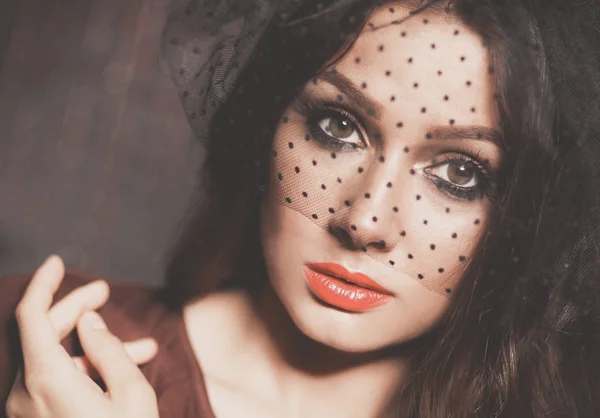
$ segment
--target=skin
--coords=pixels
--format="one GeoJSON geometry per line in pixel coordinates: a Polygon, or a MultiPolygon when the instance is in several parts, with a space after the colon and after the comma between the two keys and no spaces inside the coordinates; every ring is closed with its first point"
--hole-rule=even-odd
{"type": "MultiPolygon", "coordinates": [[[[434,160],[443,161],[451,147],[451,155],[468,153],[488,162],[490,171],[501,166],[501,149],[492,142],[461,138],[450,140],[426,139],[426,134],[454,119],[456,126],[475,125],[493,130],[498,124],[488,70],[488,58],[479,36],[455,20],[431,10],[373,32],[368,25],[349,52],[334,67],[356,87],[367,81],[369,86],[363,92],[375,103],[379,117],[361,114],[346,94],[322,78],[307,84],[302,97],[335,102],[339,94],[346,109],[363,120],[364,148],[359,152],[340,152],[334,162],[330,150],[303,139],[307,129],[307,116],[295,101],[285,112],[272,144],[278,156],[271,161],[272,182],[261,211],[261,236],[270,283],[256,298],[239,289],[217,292],[188,304],[184,309],[184,320],[193,348],[204,375],[211,404],[218,417],[354,417],[395,416],[390,403],[406,375],[411,355],[419,348],[417,338],[427,333],[443,316],[489,222],[491,204],[486,197],[467,201],[454,199],[440,190],[425,174],[434,160]],[[394,294],[385,306],[360,314],[350,313],[319,303],[308,289],[303,267],[309,262],[334,262],[368,275],[394,294]],[[328,189],[328,194],[316,195],[320,183],[343,176],[343,186],[328,189]],[[309,189],[311,198],[303,203],[287,202],[285,198],[309,189]],[[295,177],[294,166],[309,167],[313,157],[324,163],[295,177]],[[374,212],[396,206],[402,210],[382,212],[377,223],[371,222],[374,212]],[[342,203],[351,193],[356,204],[344,209],[342,203]],[[369,168],[362,176],[353,173],[359,164],[369,168]],[[312,219],[312,212],[317,209],[326,214],[312,219]],[[325,210],[331,206],[337,209],[330,217],[325,210]],[[286,147],[292,140],[296,144],[292,153],[286,147]],[[277,174],[283,172],[286,183],[279,180],[277,174]],[[371,199],[359,199],[369,191],[371,199]],[[383,154],[386,163],[376,163],[383,154]],[[465,80],[471,81],[471,88],[465,87],[465,80]],[[385,239],[385,248],[377,245],[385,239]],[[430,223],[424,228],[423,217],[430,223]],[[390,268],[391,257],[397,262],[390,268]],[[384,73],[392,68],[393,76],[384,73]]],[[[375,11],[370,20],[375,28],[408,16],[408,8],[396,4],[375,11]]],[[[42,416],[78,416],[75,404],[66,415],[69,403],[65,397],[58,408],[42,416]]],[[[156,402],[149,396],[146,400],[132,399],[124,410],[138,402],[141,407],[156,402]]],[[[77,397],[82,403],[94,402],[94,391],[77,397]]],[[[70,321],[77,321],[86,310],[82,308],[72,313],[70,321]]],[[[58,336],[47,336],[49,344],[58,345],[58,336]]],[[[107,416],[115,416],[113,406],[106,404],[107,416]]],[[[19,400],[14,407],[27,404],[27,400],[19,400]]],[[[439,165],[434,174],[444,176],[439,165]]],[[[38,325],[33,336],[45,329],[38,325]]],[[[93,358],[93,340],[88,347],[93,358]]],[[[318,126],[327,125],[320,117],[318,126]]]]}
{"type": "MultiPolygon", "coordinates": [[[[498,170],[502,156],[500,147],[492,142],[461,138],[452,140],[424,138],[433,127],[448,126],[451,117],[457,126],[476,126],[492,129],[498,126],[488,66],[488,56],[479,36],[452,18],[430,10],[400,24],[373,32],[367,27],[350,51],[336,64],[336,70],[358,87],[366,79],[369,88],[362,90],[378,105],[379,119],[364,117],[367,135],[381,134],[383,146],[366,146],[364,153],[338,152],[335,161],[330,156],[331,151],[303,138],[307,130],[307,118],[293,102],[285,112],[274,139],[273,149],[278,153],[271,165],[272,182],[262,207],[261,232],[270,285],[256,301],[240,291],[215,294],[186,307],[186,321],[194,348],[206,377],[210,399],[217,416],[328,416],[335,417],[394,416],[387,406],[405,376],[410,355],[419,347],[413,343],[436,324],[447,310],[452,297],[444,289],[456,287],[486,228],[490,215],[491,202],[485,197],[470,201],[451,199],[422,174],[434,159],[443,160],[449,153],[472,155],[488,162],[489,170],[498,170]],[[313,262],[333,262],[366,274],[394,293],[393,301],[379,308],[356,315],[318,303],[309,291],[303,271],[304,264],[313,262]],[[373,195],[345,211],[340,203],[351,193],[360,196],[368,190],[373,195]],[[371,221],[374,211],[397,204],[402,209],[397,213],[390,211],[375,224],[371,221]],[[320,183],[332,184],[337,175],[344,179],[343,186],[318,195],[320,183]],[[361,164],[371,167],[360,180],[354,170],[361,164]],[[295,199],[305,190],[314,200],[295,199]],[[318,210],[326,214],[315,220],[310,214],[318,210]],[[391,256],[398,260],[393,269],[386,262],[391,256]],[[328,216],[324,208],[336,207],[335,215],[328,216]],[[402,239],[394,232],[401,230],[411,232],[402,239]],[[386,242],[385,250],[374,245],[383,238],[386,242]],[[385,164],[371,163],[384,154],[385,164]],[[389,67],[395,71],[393,77],[383,75],[389,67]],[[426,272],[427,281],[417,279],[420,272],[426,272]],[[438,266],[445,266],[445,274],[436,274],[438,266]],[[423,103],[428,107],[425,115],[419,113],[423,103]],[[430,221],[426,228],[421,224],[424,216],[430,221]],[[358,225],[359,233],[352,233],[351,225],[358,225]],[[391,94],[406,100],[390,101],[391,94]],[[412,86],[415,80],[421,82],[418,90],[412,86]],[[313,157],[323,163],[311,166],[313,157]],[[405,255],[410,252],[415,257],[409,262],[405,255]],[[413,56],[413,65],[407,65],[408,56],[413,56]],[[402,30],[410,34],[403,38],[398,35],[402,30]],[[386,187],[388,180],[394,183],[392,190],[386,187]],[[445,94],[457,100],[442,100],[445,94]],[[398,130],[398,119],[406,121],[398,130]],[[301,173],[293,173],[296,166],[301,167],[301,173]],[[428,245],[436,243],[435,253],[428,245]],[[294,196],[291,204],[284,198],[294,196]],[[378,51],[383,43],[385,54],[378,51]],[[443,77],[436,75],[442,67],[443,77]],[[435,52],[429,45],[436,42],[435,52]],[[285,181],[277,179],[281,172],[285,181]]],[[[319,78],[316,84],[308,82],[303,95],[335,102],[339,94],[349,111],[359,107],[329,83],[319,78]]],[[[388,7],[376,11],[370,20],[376,27],[391,20],[388,7]]],[[[408,10],[395,4],[393,19],[406,17],[408,10]]],[[[437,168],[436,175],[443,176],[443,170],[437,168]]]]}
{"type": "MultiPolygon", "coordinates": [[[[303,93],[309,99],[341,104],[364,121],[364,142],[369,142],[359,151],[337,151],[335,159],[331,158],[332,149],[322,146],[317,139],[306,141],[307,119],[294,104],[287,109],[273,141],[277,155],[272,161],[272,181],[269,196],[263,201],[262,240],[271,283],[296,325],[309,337],[339,350],[354,352],[367,352],[416,338],[436,324],[447,309],[452,295],[445,292],[456,287],[484,232],[490,209],[489,199],[462,200],[449,196],[425,175],[432,169],[439,178],[448,178],[449,165],[432,165],[432,159],[442,162],[450,157],[472,154],[498,168],[501,161],[501,150],[492,142],[469,139],[426,139],[426,135],[440,128],[479,127],[493,129],[497,126],[486,52],[479,37],[463,26],[434,11],[376,31],[367,26],[353,47],[336,65],[337,72],[347,79],[372,101],[380,116],[372,117],[323,77],[317,78],[317,84],[308,83],[303,93]],[[302,266],[314,262],[334,262],[367,275],[396,295],[393,301],[378,309],[358,315],[351,315],[315,303],[306,285],[302,266]],[[353,202],[351,207],[344,207],[345,198],[353,202]],[[344,180],[341,184],[334,182],[336,176],[344,180]],[[385,249],[376,245],[385,240],[385,249]],[[356,167],[366,170],[359,175],[356,167]],[[307,190],[308,199],[300,195],[307,190]],[[320,162],[313,167],[311,160],[320,162]],[[291,204],[284,200],[291,196],[291,204]]],[[[369,19],[377,27],[402,16],[400,10],[383,8],[369,19]]],[[[316,117],[327,128],[331,114],[316,117]]],[[[346,140],[354,141],[360,139],[358,132],[346,140]]]]}
{"type": "Polygon", "coordinates": [[[63,261],[57,256],[50,256],[34,274],[16,311],[16,317],[19,328],[25,368],[19,372],[7,400],[6,411],[8,417],[46,418],[51,417],[73,418],[82,416],[93,417],[159,417],[154,392],[136,365],[147,362],[156,355],[157,348],[155,340],[144,339],[125,345],[108,330],[101,316],[93,311],[107,302],[109,288],[105,281],[94,281],[75,290],[52,306],[52,299],[64,277],[65,269],[63,261]],[[86,357],[71,358],[59,342],[76,327],[86,357]],[[98,376],[105,382],[107,389],[106,394],[92,378],[98,376]]]}

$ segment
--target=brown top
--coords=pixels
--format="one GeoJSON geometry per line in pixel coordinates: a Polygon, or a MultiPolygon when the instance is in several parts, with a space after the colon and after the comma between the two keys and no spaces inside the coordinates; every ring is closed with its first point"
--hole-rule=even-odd
{"type": "MultiPolygon", "coordinates": [[[[156,392],[161,418],[214,418],[207,395],[201,370],[193,352],[184,324],[181,310],[174,311],[168,309],[164,301],[164,292],[141,285],[107,280],[111,289],[110,299],[98,312],[102,315],[111,331],[123,341],[127,341],[150,336],[156,339],[159,349],[157,356],[149,363],[140,368],[156,392]]],[[[31,277],[27,276],[17,276],[0,279],[0,324],[1,328],[0,341],[0,400],[4,406],[15,377],[17,369],[22,361],[17,325],[14,315],[15,309],[31,277]]],[[[59,300],[72,290],[97,278],[81,274],[67,273],[54,301],[59,300]]],[[[65,349],[72,355],[82,355],[82,350],[75,330],[62,342],[65,349]]]]}

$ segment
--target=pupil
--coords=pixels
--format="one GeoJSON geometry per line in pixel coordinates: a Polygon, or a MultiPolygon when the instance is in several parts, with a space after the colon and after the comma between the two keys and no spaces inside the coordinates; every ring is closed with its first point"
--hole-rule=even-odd
{"type": "Polygon", "coordinates": [[[451,182],[458,185],[462,185],[466,184],[470,182],[474,175],[474,171],[470,164],[460,163],[454,162],[449,164],[448,169],[448,177],[451,182]]]}
{"type": "Polygon", "coordinates": [[[350,121],[346,119],[341,119],[331,117],[329,124],[329,130],[333,136],[342,139],[347,138],[353,134],[354,130],[350,121]]]}

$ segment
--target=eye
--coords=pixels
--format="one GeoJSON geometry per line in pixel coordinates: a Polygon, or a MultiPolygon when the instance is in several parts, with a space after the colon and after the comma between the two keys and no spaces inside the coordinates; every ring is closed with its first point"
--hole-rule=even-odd
{"type": "Polygon", "coordinates": [[[340,114],[338,115],[333,115],[320,119],[317,123],[321,130],[331,137],[344,142],[359,145],[361,142],[361,136],[359,131],[354,122],[348,117],[340,114]]]}
{"type": "Polygon", "coordinates": [[[449,196],[463,200],[467,200],[471,201],[481,197],[487,195],[491,198],[493,194],[493,184],[491,180],[491,176],[485,168],[476,161],[463,156],[455,156],[423,169],[425,176],[431,180],[435,185],[439,189],[449,196]]]}
{"type": "Polygon", "coordinates": [[[310,133],[321,145],[329,150],[342,152],[351,151],[359,151],[368,146],[367,136],[362,124],[356,116],[348,110],[337,107],[332,103],[305,95],[300,95],[295,102],[297,111],[302,115],[306,117],[306,125],[310,133]]]}
{"type": "Polygon", "coordinates": [[[428,172],[453,185],[463,188],[468,188],[477,187],[479,184],[479,176],[481,171],[472,161],[466,160],[452,160],[436,166],[429,168],[428,172]]]}

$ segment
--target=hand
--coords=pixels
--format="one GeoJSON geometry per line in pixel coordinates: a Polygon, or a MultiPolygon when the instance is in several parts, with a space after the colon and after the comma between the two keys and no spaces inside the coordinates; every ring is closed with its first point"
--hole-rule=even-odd
{"type": "Polygon", "coordinates": [[[107,302],[109,289],[105,281],[96,281],[76,289],[51,308],[53,297],[64,276],[64,264],[58,256],[51,256],[37,270],[16,310],[16,316],[20,332],[24,363],[24,370],[20,370],[6,404],[6,412],[9,418],[78,418],[83,417],[98,418],[159,417],[155,393],[135,363],[145,363],[155,356],[157,349],[156,342],[151,339],[143,339],[125,345],[108,330],[100,315],[93,311],[107,302]],[[76,327],[86,357],[71,358],[59,342],[76,327]],[[92,378],[97,373],[107,387],[106,394],[92,378]]]}

